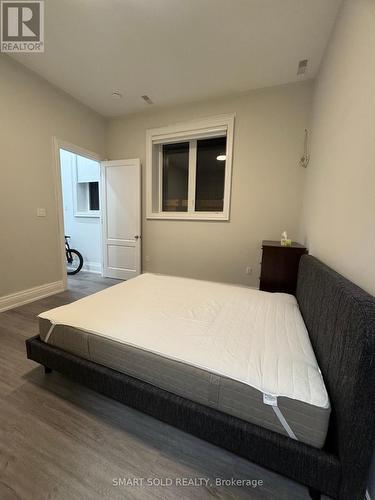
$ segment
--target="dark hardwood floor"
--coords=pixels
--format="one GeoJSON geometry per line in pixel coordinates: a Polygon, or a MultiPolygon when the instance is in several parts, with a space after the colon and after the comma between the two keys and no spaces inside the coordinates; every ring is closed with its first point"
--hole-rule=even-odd
{"type": "Polygon", "coordinates": [[[27,500],[54,499],[74,500],[117,499],[204,499],[208,498],[233,499],[309,499],[306,488],[205,442],[74,383],[55,372],[46,376],[42,367],[26,359],[24,340],[38,333],[37,316],[42,311],[68,303],[115,284],[116,280],[104,279],[88,273],[81,273],[69,280],[69,289],[62,293],[0,314],[0,500],[23,499],[27,500]],[[255,488],[216,484],[216,479],[262,480],[264,484],[255,488]],[[180,486],[182,478],[196,480],[196,485],[180,486]],[[119,478],[128,481],[129,485],[115,485],[119,478]],[[137,479],[138,486],[129,484],[137,479]]]}

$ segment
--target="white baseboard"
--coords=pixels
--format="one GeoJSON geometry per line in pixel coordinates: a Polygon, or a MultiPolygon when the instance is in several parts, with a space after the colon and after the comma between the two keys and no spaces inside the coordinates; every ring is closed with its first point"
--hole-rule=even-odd
{"type": "Polygon", "coordinates": [[[63,281],[58,281],[56,282],[50,283],[25,290],[11,294],[6,296],[0,297],[0,312],[15,308],[20,306],[43,298],[64,291],[64,286],[63,281]]]}
{"type": "Polygon", "coordinates": [[[82,270],[86,272],[89,272],[97,274],[102,274],[102,267],[100,263],[94,262],[84,262],[84,264],[82,270]]]}

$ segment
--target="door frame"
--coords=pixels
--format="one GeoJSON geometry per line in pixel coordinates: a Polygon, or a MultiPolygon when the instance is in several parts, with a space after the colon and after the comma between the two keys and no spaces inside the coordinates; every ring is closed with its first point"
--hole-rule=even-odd
{"type": "MultiPolygon", "coordinates": [[[[55,194],[57,215],[58,236],[59,240],[60,257],[62,277],[63,286],[64,290],[67,290],[67,279],[65,253],[64,226],[64,213],[62,189],[60,154],[59,155],[60,149],[91,159],[100,163],[100,165],[104,158],[99,154],[88,150],[84,148],[60,139],[54,136],[52,139],[53,157],[53,181],[55,194]]],[[[101,233],[102,231],[102,219],[100,215],[100,219],[101,233]]],[[[102,270],[103,268],[103,254],[102,257],[102,270]]]]}
{"type": "MultiPolygon", "coordinates": [[[[132,166],[136,165],[138,167],[139,181],[139,236],[137,254],[137,266],[141,275],[142,271],[142,168],[141,161],[138,157],[133,159],[111,160],[101,161],[101,171],[100,194],[101,200],[106,200],[106,192],[107,188],[106,181],[106,167],[117,166],[132,166]]],[[[102,243],[102,271],[104,277],[104,271],[107,260],[107,249],[106,244],[107,222],[103,216],[103,214],[107,214],[105,205],[104,211],[101,211],[102,243]]]]}

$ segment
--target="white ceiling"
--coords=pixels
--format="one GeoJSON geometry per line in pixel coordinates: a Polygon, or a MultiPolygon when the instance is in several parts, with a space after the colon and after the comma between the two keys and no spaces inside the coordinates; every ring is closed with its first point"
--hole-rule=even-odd
{"type": "Polygon", "coordinates": [[[140,97],[146,93],[158,107],[192,101],[311,78],[317,73],[341,0],[46,0],[45,39],[45,54],[16,55],[14,58],[104,116],[114,116],[150,108],[140,97]],[[296,74],[299,60],[309,58],[308,73],[302,76],[296,74]],[[115,89],[123,94],[123,99],[115,100],[111,95],[115,89]]]}

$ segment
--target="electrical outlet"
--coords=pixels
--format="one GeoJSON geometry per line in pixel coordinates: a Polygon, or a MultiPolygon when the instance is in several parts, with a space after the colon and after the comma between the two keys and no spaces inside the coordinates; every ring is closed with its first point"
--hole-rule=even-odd
{"type": "Polygon", "coordinates": [[[253,271],[251,267],[249,266],[247,266],[245,270],[245,274],[248,275],[252,275],[253,271]]]}
{"type": "Polygon", "coordinates": [[[145,257],[145,261],[148,262],[150,262],[151,258],[150,260],[150,256],[146,255],[145,257]]]}

